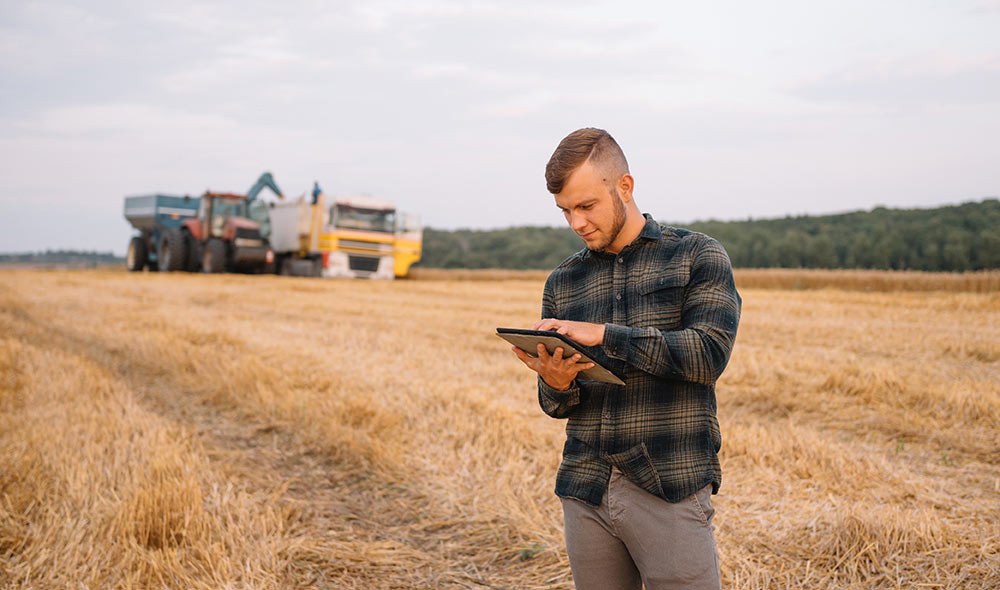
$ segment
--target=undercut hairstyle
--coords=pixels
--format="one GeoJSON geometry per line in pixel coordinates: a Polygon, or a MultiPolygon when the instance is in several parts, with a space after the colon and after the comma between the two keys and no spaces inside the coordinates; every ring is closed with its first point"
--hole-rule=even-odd
{"type": "Polygon", "coordinates": [[[629,173],[628,164],[624,154],[619,145],[606,130],[588,127],[576,130],[568,135],[560,142],[547,163],[545,173],[546,185],[550,193],[555,194],[562,192],[565,182],[578,167],[588,160],[608,176],[605,181],[611,186],[623,175],[629,173]]]}

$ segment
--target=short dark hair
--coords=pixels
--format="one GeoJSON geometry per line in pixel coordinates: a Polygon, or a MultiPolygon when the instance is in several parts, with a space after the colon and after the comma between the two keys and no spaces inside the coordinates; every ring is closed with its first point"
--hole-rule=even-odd
{"type": "Polygon", "coordinates": [[[602,167],[614,176],[607,181],[614,182],[622,175],[629,173],[628,164],[624,154],[619,145],[609,133],[602,129],[588,127],[579,129],[569,134],[560,142],[547,163],[545,173],[547,189],[553,194],[561,192],[568,177],[589,158],[594,164],[602,167]]]}

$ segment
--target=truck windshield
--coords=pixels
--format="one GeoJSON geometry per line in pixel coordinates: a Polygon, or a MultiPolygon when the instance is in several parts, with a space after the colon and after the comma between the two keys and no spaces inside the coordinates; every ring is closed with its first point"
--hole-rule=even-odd
{"type": "Polygon", "coordinates": [[[334,227],[345,229],[354,229],[389,233],[393,233],[395,228],[395,210],[380,210],[361,208],[338,204],[332,207],[331,212],[334,227]]]}

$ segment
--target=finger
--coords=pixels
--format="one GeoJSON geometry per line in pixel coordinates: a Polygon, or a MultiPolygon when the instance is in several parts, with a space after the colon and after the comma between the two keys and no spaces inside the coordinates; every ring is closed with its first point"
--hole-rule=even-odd
{"type": "Polygon", "coordinates": [[[538,343],[536,347],[537,354],[539,359],[546,360],[550,357],[546,348],[544,344],[538,343]]]}
{"type": "Polygon", "coordinates": [[[563,359],[564,349],[561,347],[556,347],[555,351],[553,352],[552,359],[557,362],[561,362],[563,359]]]}
{"type": "Polygon", "coordinates": [[[529,355],[522,350],[515,347],[513,349],[518,359],[522,362],[529,368],[537,372],[539,369],[539,363],[538,359],[529,355]]]}

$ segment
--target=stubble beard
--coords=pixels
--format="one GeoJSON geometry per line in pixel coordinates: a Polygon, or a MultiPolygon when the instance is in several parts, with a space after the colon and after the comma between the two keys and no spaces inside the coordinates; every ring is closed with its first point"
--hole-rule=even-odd
{"type": "Polygon", "coordinates": [[[614,205],[614,216],[611,229],[606,240],[593,249],[599,251],[603,251],[615,241],[623,229],[626,221],[626,209],[620,198],[615,190],[611,189],[611,192],[614,205]]]}

